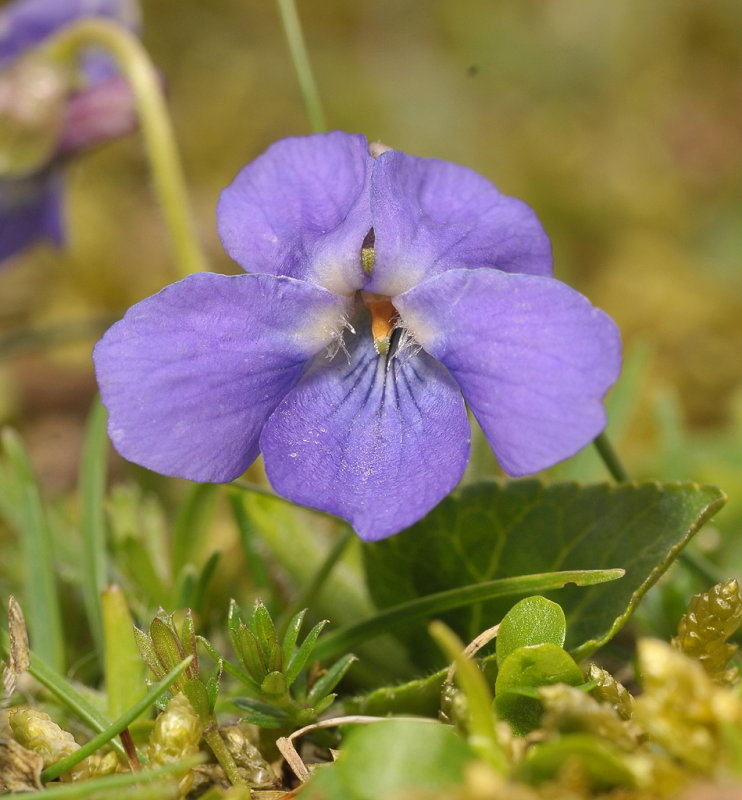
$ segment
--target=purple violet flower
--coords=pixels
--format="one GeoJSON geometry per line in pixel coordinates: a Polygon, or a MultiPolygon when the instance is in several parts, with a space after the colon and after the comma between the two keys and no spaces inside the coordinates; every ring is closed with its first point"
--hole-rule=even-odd
{"type": "MultiPolygon", "coordinates": [[[[132,132],[137,126],[137,116],[133,95],[127,83],[119,75],[112,60],[101,52],[84,52],[81,60],[80,85],[58,90],[65,92],[60,118],[48,134],[56,137],[49,157],[29,169],[0,175],[0,263],[40,239],[46,238],[57,244],[63,241],[62,208],[62,167],[67,158],[91,146],[132,132]]],[[[46,84],[29,87],[27,77],[12,73],[23,57],[62,27],[85,17],[105,17],[121,23],[131,29],[138,28],[139,11],[135,0],[16,0],[0,9],[0,109],[9,116],[26,114],[29,92],[46,91],[48,82],[55,80],[50,68],[37,78],[46,84]]],[[[52,123],[45,118],[40,124],[52,123]]]]}
{"type": "Polygon", "coordinates": [[[463,166],[389,150],[373,159],[364,136],[335,132],[279,141],[241,171],[219,200],[218,229],[226,250],[249,275],[194,274],[135,305],[98,343],[93,355],[113,443],[124,457],[164,474],[212,483],[236,479],[262,451],[267,476],[275,491],[293,501],[345,517],[363,540],[376,540],[398,532],[421,518],[458,484],[470,454],[470,432],[465,400],[478,420],[502,468],[513,477],[536,472],[574,454],[593,439],[606,425],[602,398],[620,371],[620,339],[615,323],[580,294],[553,278],[549,240],[530,207],[502,194],[484,178],[463,166]]]}

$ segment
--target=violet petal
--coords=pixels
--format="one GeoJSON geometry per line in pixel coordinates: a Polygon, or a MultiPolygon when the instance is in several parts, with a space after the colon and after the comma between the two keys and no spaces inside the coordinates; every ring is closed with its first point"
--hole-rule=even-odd
{"type": "Polygon", "coordinates": [[[107,17],[120,22],[133,30],[138,28],[140,15],[138,5],[134,0],[16,0],[0,8],[0,67],[10,60],[18,56],[28,48],[37,44],[63,26],[84,17],[97,16],[107,17]]]}
{"type": "Polygon", "coordinates": [[[435,159],[423,159],[395,151],[384,152],[376,161],[371,180],[371,204],[375,237],[375,262],[371,280],[366,287],[367,291],[392,296],[405,291],[423,280],[450,269],[491,267],[508,272],[551,276],[552,263],[549,239],[533,211],[522,201],[502,194],[491,182],[466,167],[435,159]]]}
{"type": "Polygon", "coordinates": [[[394,534],[421,518],[455,487],[463,472],[470,452],[470,429],[461,393],[446,370],[424,353],[405,353],[389,358],[376,354],[366,322],[350,344],[350,360],[340,352],[332,362],[318,360],[280,404],[266,424],[260,441],[268,478],[276,491],[292,501],[336,514],[348,520],[363,540],[376,540],[394,534]]]}
{"type": "Polygon", "coordinates": [[[230,481],[242,473],[258,455],[258,440],[263,423],[299,377],[307,359],[322,349],[342,326],[347,303],[320,288],[287,278],[259,275],[230,276],[196,273],[133,306],[101,339],[93,353],[101,396],[109,414],[109,435],[117,450],[126,458],[163,474],[210,482],[230,481]]]}
{"type": "Polygon", "coordinates": [[[317,283],[337,294],[349,294],[363,286],[366,278],[360,263],[360,247],[371,226],[368,185],[371,162],[365,137],[338,132],[283,139],[242,169],[230,186],[222,192],[217,209],[218,229],[225,249],[246,271],[288,276],[317,283]]]}
{"type": "Polygon", "coordinates": [[[418,286],[394,300],[403,320],[426,351],[445,364],[457,380],[470,407],[477,418],[502,468],[510,475],[518,476],[539,471],[576,453],[603,429],[606,421],[602,398],[620,374],[620,338],[615,323],[582,295],[557,280],[538,276],[514,275],[485,269],[449,271],[418,286]]]}
{"type": "Polygon", "coordinates": [[[61,214],[61,180],[58,174],[45,172],[40,174],[18,179],[0,179],[0,262],[38,241],[46,237],[50,239],[56,244],[61,244],[63,236],[61,214]]]}

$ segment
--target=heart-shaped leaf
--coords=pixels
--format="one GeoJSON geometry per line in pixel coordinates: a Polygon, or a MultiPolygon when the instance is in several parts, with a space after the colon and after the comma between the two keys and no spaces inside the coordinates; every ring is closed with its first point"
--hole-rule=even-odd
{"type": "MultiPolygon", "coordinates": [[[[477,582],[531,573],[571,569],[625,568],[626,576],[613,583],[584,588],[567,587],[553,596],[565,611],[567,623],[567,646],[578,659],[598,648],[619,630],[642,596],[659,577],[690,538],[725,502],[724,492],[713,486],[690,483],[642,483],[582,485],[574,483],[547,484],[536,480],[469,484],[443,501],[425,519],[396,536],[364,546],[364,557],[370,591],[380,609],[431,593],[477,582]]],[[[499,622],[512,604],[512,598],[488,601],[440,616],[467,642],[487,627],[499,622]]],[[[410,645],[417,662],[426,666],[438,664],[424,627],[416,624],[399,633],[410,645]]]]}

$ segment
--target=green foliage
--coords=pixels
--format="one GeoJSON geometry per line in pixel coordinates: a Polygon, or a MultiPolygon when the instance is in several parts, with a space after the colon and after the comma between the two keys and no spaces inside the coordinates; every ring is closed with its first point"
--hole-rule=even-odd
{"type": "MultiPolygon", "coordinates": [[[[557,599],[565,612],[569,628],[566,646],[582,658],[617,633],[648,588],[655,582],[701,525],[723,505],[726,495],[715,487],[692,484],[634,484],[585,486],[571,483],[547,485],[536,480],[505,483],[485,482],[466,486],[447,498],[423,520],[399,535],[363,548],[369,588],[377,605],[382,609],[426,594],[511,575],[567,569],[624,568],[627,574],[614,586],[596,586],[586,590],[566,587],[557,599]]],[[[466,641],[504,616],[511,602],[497,599],[441,616],[466,641]]],[[[419,663],[437,663],[419,629],[407,628],[402,633],[419,663]]]]}
{"type": "Polygon", "coordinates": [[[562,649],[566,636],[566,624],[563,611],[558,605],[542,597],[525,598],[514,606],[500,623],[497,641],[496,658],[498,669],[495,685],[495,708],[499,717],[508,722],[515,734],[524,735],[539,726],[543,709],[536,688],[560,683],[575,686],[584,683],[582,671],[571,657],[562,649]]]}
{"type": "Polygon", "coordinates": [[[501,667],[504,661],[515,649],[549,642],[560,648],[564,645],[566,637],[566,619],[561,606],[540,596],[530,596],[516,603],[499,625],[497,636],[496,651],[497,664],[501,667]]]}
{"type": "MultiPolygon", "coordinates": [[[[10,504],[13,508],[9,517],[15,525],[23,555],[23,566],[25,574],[24,588],[26,595],[23,599],[27,609],[28,624],[34,645],[39,651],[40,657],[58,672],[63,672],[65,667],[64,638],[60,598],[57,588],[53,542],[47,514],[42,502],[41,493],[25,448],[19,436],[13,430],[5,429],[2,433],[2,451],[7,465],[4,470],[7,482],[12,488],[10,504]]],[[[10,488],[3,486],[5,492],[10,488]]]]}
{"type": "Polygon", "coordinates": [[[466,768],[474,759],[474,754],[452,728],[420,720],[407,720],[397,719],[357,728],[348,732],[339,761],[332,767],[321,768],[302,792],[302,796],[308,800],[376,800],[398,793],[451,789],[461,783],[466,768]]]}
{"type": "Polygon", "coordinates": [[[269,612],[261,600],[255,603],[246,623],[236,603],[231,601],[228,617],[228,626],[231,643],[244,671],[231,670],[242,682],[248,696],[233,698],[233,703],[246,712],[245,720],[264,727],[280,729],[295,724],[299,726],[314,722],[321,713],[331,705],[336,695],[332,692],[356,659],[352,654],[343,656],[322,672],[312,674],[311,680],[307,680],[306,669],[326,620],[318,622],[299,644],[299,636],[307,609],[301,610],[291,618],[281,639],[269,612]]]}
{"type": "Polygon", "coordinates": [[[495,708],[499,717],[507,721],[516,734],[524,735],[539,726],[542,710],[542,706],[536,693],[528,690],[538,687],[559,683],[577,686],[584,682],[582,672],[572,658],[561,648],[551,643],[544,643],[517,648],[503,662],[499,669],[495,686],[495,708]]]}

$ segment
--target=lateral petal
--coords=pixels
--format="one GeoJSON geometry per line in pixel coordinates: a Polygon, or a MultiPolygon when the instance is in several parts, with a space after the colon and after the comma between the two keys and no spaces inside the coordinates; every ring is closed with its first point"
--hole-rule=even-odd
{"type": "Polygon", "coordinates": [[[279,405],[262,430],[261,444],[267,476],[276,491],[290,500],[335,514],[348,520],[363,540],[376,540],[392,535],[420,519],[454,488],[463,473],[470,452],[470,430],[463,399],[447,370],[424,353],[391,357],[379,356],[374,350],[368,324],[364,324],[351,346],[349,360],[340,352],[332,362],[317,360],[279,405]]]}
{"type": "Polygon", "coordinates": [[[522,201],[502,194],[490,181],[466,167],[435,159],[423,159],[397,151],[388,151],[379,156],[374,165],[371,182],[371,205],[375,235],[375,263],[367,291],[392,296],[405,291],[423,280],[450,269],[489,267],[508,272],[550,276],[553,271],[549,239],[534,212],[522,201]]]}
{"type": "Polygon", "coordinates": [[[570,456],[586,445],[604,428],[606,421],[602,398],[620,374],[620,335],[614,322],[579,293],[555,279],[525,275],[512,275],[491,270],[454,270],[427,281],[394,300],[402,319],[425,350],[445,364],[459,384],[468,403],[479,422],[502,468],[510,475],[517,476],[537,472],[570,456]]]}
{"type": "Polygon", "coordinates": [[[365,136],[336,132],[289,138],[275,143],[242,170],[229,187],[222,191],[217,209],[218,229],[225,249],[246,271],[288,276],[317,283],[337,294],[349,294],[363,286],[366,277],[361,266],[360,252],[363,241],[371,226],[368,184],[372,161],[365,136]]]}
{"type": "Polygon", "coordinates": [[[343,324],[348,303],[320,288],[288,278],[260,275],[230,276],[196,273],[133,306],[102,338],[94,349],[94,361],[102,398],[109,413],[108,431],[116,448],[125,458],[163,474],[210,482],[230,481],[242,473],[258,455],[258,439],[264,422],[299,377],[306,361],[334,339],[343,324]]]}

